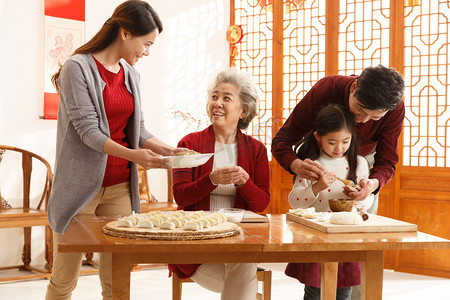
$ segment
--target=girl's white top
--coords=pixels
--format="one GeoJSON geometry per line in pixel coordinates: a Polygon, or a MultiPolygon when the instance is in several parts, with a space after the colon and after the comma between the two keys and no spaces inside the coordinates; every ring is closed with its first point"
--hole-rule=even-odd
{"type": "MultiPolygon", "coordinates": [[[[330,212],[328,201],[330,199],[345,199],[349,198],[343,193],[343,188],[344,184],[340,181],[336,180],[327,188],[321,191],[315,196],[312,190],[312,186],[316,181],[307,180],[299,177],[296,174],[293,188],[289,195],[289,202],[292,208],[302,208],[315,207],[316,212],[330,212]]],[[[336,176],[341,178],[346,179],[348,174],[349,165],[346,157],[340,158],[332,158],[321,152],[321,156],[316,161],[329,172],[334,172],[336,176]]],[[[369,175],[369,166],[367,161],[363,156],[358,156],[358,164],[356,174],[356,184],[358,184],[361,179],[367,179],[369,175]]],[[[371,193],[367,198],[361,201],[355,201],[355,206],[352,210],[356,211],[356,208],[370,208],[373,202],[373,196],[371,193]]]]}

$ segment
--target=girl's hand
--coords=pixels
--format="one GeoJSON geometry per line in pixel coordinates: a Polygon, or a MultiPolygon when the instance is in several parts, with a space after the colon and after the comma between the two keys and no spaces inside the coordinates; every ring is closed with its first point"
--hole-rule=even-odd
{"type": "Polygon", "coordinates": [[[169,168],[163,156],[155,153],[152,151],[148,149],[135,149],[137,150],[133,150],[132,156],[130,160],[140,165],[145,169],[160,168],[168,169],[169,168]]]}
{"type": "MultiPolygon", "coordinates": [[[[215,185],[222,184],[222,185],[231,184],[238,184],[238,182],[242,182],[243,181],[245,176],[242,172],[243,171],[248,177],[248,174],[240,167],[236,166],[233,166],[229,167],[223,167],[216,169],[210,173],[209,177],[210,177],[211,182],[215,185]]],[[[244,183],[248,180],[247,176],[244,183]]]]}
{"type": "Polygon", "coordinates": [[[320,191],[321,191],[327,188],[328,187],[336,180],[334,172],[327,172],[320,176],[319,180],[314,184],[312,186],[313,191],[316,196],[320,191]]]}

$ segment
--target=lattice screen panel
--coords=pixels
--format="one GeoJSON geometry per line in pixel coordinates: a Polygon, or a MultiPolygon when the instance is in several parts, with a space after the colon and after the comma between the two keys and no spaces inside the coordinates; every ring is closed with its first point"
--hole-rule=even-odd
{"type": "Polygon", "coordinates": [[[339,25],[339,74],[346,75],[354,74],[359,75],[364,68],[368,66],[375,66],[381,63],[388,68],[389,64],[389,50],[390,0],[340,0],[339,25]]]}
{"type": "Polygon", "coordinates": [[[421,0],[414,6],[405,5],[405,67],[404,72],[407,87],[405,93],[406,116],[404,124],[404,140],[403,165],[411,166],[450,167],[450,104],[448,99],[450,88],[449,78],[450,64],[449,45],[450,41],[449,37],[450,29],[449,19],[450,15],[450,3],[446,0],[433,0],[425,1],[421,0]]]}
{"type": "Polygon", "coordinates": [[[273,37],[273,15],[269,7],[262,5],[260,1],[244,0],[235,0],[235,24],[242,26],[244,34],[242,41],[238,45],[239,49],[236,61],[236,67],[253,75],[256,82],[260,90],[261,100],[259,106],[259,116],[253,120],[252,124],[248,128],[248,133],[268,146],[271,144],[272,136],[272,61],[273,53],[272,49],[273,37]]]}
{"type": "Polygon", "coordinates": [[[283,67],[284,75],[283,80],[284,84],[283,89],[283,118],[286,119],[290,114],[295,106],[321,77],[325,76],[325,23],[326,1],[312,0],[306,1],[285,1],[284,7],[283,40],[283,67]]]}

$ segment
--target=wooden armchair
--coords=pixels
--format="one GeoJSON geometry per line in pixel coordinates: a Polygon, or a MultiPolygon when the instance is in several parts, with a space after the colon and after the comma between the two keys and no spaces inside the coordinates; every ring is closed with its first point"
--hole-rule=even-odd
{"type": "Polygon", "coordinates": [[[150,193],[149,188],[148,181],[147,170],[140,166],[138,166],[139,178],[139,189],[141,197],[141,213],[145,213],[151,211],[172,211],[177,210],[177,205],[178,204],[174,203],[172,186],[172,169],[165,170],[167,171],[167,196],[168,194],[167,202],[160,202],[150,193]]]}
{"type": "Polygon", "coordinates": [[[23,227],[24,233],[24,244],[22,252],[23,265],[18,265],[0,268],[2,270],[17,268],[21,270],[35,271],[41,273],[40,275],[33,274],[4,278],[0,279],[0,281],[15,280],[37,277],[47,276],[51,273],[52,267],[52,232],[49,226],[47,215],[47,205],[51,190],[53,179],[53,175],[50,164],[46,160],[40,156],[31,152],[22,149],[4,145],[0,145],[0,152],[15,152],[21,154],[22,168],[22,182],[23,188],[22,203],[22,207],[0,207],[0,228],[23,227]],[[46,263],[44,269],[31,266],[31,226],[45,226],[45,257],[46,263]],[[32,179],[33,162],[38,162],[43,164],[46,172],[42,175],[46,177],[44,181],[42,194],[37,205],[33,205],[30,196],[31,179],[32,179]]]}

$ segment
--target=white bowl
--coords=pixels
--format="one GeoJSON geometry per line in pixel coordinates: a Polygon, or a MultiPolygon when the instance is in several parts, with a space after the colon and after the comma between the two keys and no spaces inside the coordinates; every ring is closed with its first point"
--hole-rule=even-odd
{"type": "Polygon", "coordinates": [[[244,216],[245,209],[235,208],[223,208],[221,209],[216,210],[222,212],[226,215],[228,223],[229,222],[237,223],[241,222],[244,216]]]}
{"type": "Polygon", "coordinates": [[[215,153],[209,153],[205,154],[195,154],[191,155],[175,156],[166,156],[165,158],[168,164],[171,168],[189,168],[196,167],[202,165],[208,161],[214,154],[215,153]]]}

